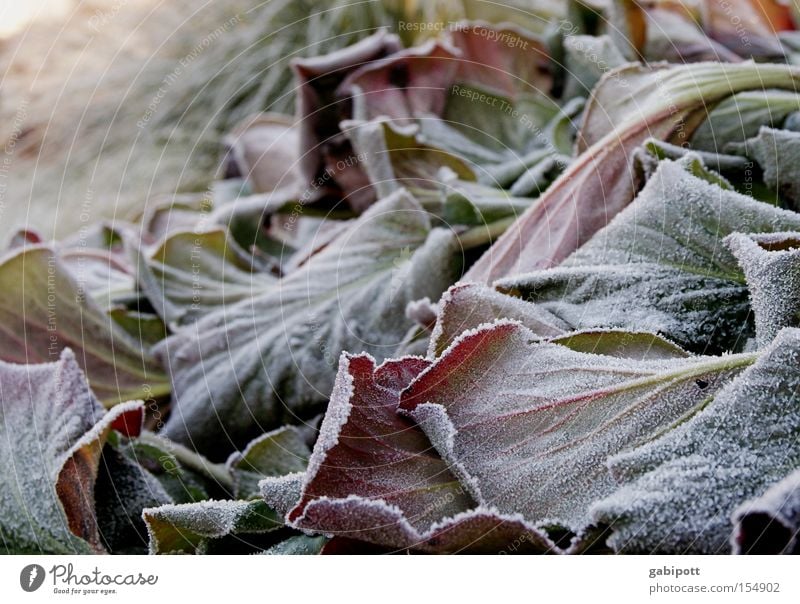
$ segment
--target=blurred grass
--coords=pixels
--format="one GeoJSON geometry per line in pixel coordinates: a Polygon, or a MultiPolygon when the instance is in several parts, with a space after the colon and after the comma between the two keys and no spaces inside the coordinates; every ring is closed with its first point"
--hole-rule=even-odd
{"type": "MultiPolygon", "coordinates": [[[[82,0],[64,22],[38,23],[0,46],[0,138],[6,145],[0,177],[0,244],[18,227],[34,228],[47,237],[63,237],[90,223],[136,216],[154,196],[205,190],[216,174],[221,157],[220,137],[246,115],[263,110],[293,113],[294,99],[289,61],[294,57],[321,54],[350,44],[383,26],[397,31],[398,20],[445,21],[468,17],[493,21],[512,20],[541,31],[548,18],[565,8],[564,0],[515,0],[501,4],[482,0],[204,0],[82,0]]],[[[402,34],[407,44],[432,34],[402,34]]]]}
{"type": "Polygon", "coordinates": [[[104,219],[127,218],[139,213],[148,199],[157,194],[204,190],[215,174],[221,157],[220,136],[244,116],[262,109],[293,113],[293,94],[289,62],[293,57],[317,54],[347,45],[384,25],[392,27],[394,20],[382,2],[376,0],[360,2],[293,0],[203,2],[137,0],[107,2],[92,0],[75,9],[65,23],[39,23],[5,42],[0,52],[0,136],[5,143],[4,182],[0,183],[0,241],[21,225],[35,228],[48,237],[69,235],[85,224],[104,219]]]}

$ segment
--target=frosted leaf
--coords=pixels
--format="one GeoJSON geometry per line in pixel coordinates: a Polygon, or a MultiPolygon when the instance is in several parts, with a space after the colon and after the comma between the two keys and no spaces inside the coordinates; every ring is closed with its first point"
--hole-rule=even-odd
{"type": "MultiPolygon", "coordinates": [[[[744,149],[748,156],[754,158],[762,169],[764,183],[773,190],[778,191],[790,204],[793,209],[800,209],[800,172],[797,168],[800,164],[800,133],[787,130],[779,130],[761,126],[757,136],[745,141],[744,149]]],[[[796,95],[797,103],[794,109],[800,111],[800,95],[796,95]]]]}
{"type": "Polygon", "coordinates": [[[219,309],[161,343],[158,350],[172,376],[176,404],[164,430],[167,437],[221,458],[264,431],[317,413],[327,400],[335,376],[338,356],[343,350],[368,352],[381,359],[392,356],[413,324],[403,314],[408,302],[427,296],[435,300],[452,281],[458,264],[456,240],[448,229],[431,229],[429,217],[407,193],[401,191],[375,204],[334,241],[262,296],[219,309]]]}
{"type": "Polygon", "coordinates": [[[214,549],[223,538],[230,537],[249,545],[249,539],[281,528],[283,523],[280,517],[261,500],[243,501],[221,500],[210,500],[201,502],[175,505],[168,505],[145,509],[142,514],[148,529],[150,540],[149,550],[151,554],[185,553],[192,554],[213,553],[214,549]]]}
{"type": "Polygon", "coordinates": [[[36,246],[14,251],[0,259],[0,359],[14,363],[38,363],[52,361],[67,347],[73,350],[78,363],[86,374],[93,391],[105,406],[137,398],[161,396],[169,392],[169,383],[162,370],[142,347],[141,343],[127,334],[84,292],[53,251],[44,247],[36,246]]]}
{"type": "MultiPolygon", "coordinates": [[[[313,524],[303,516],[305,508],[317,499],[344,499],[351,496],[380,501],[398,511],[405,522],[423,531],[436,521],[472,507],[472,501],[416,425],[396,413],[400,390],[428,365],[428,361],[412,358],[388,361],[377,368],[371,357],[343,355],[329,405],[303,483],[302,496],[287,518],[298,528],[334,533],[335,525],[329,524],[322,528],[313,524]]],[[[357,538],[371,542],[370,534],[366,533],[357,538]]]]}
{"type": "Polygon", "coordinates": [[[259,482],[265,477],[281,475],[304,471],[311,452],[303,436],[297,428],[290,426],[285,426],[263,435],[250,442],[244,451],[232,453],[226,463],[226,467],[233,477],[235,499],[248,499],[260,496],[259,482]]]}
{"type": "Polygon", "coordinates": [[[506,318],[518,321],[535,333],[543,337],[557,336],[568,330],[570,325],[542,307],[499,292],[478,283],[458,283],[450,288],[442,297],[439,304],[439,316],[432,334],[428,354],[431,359],[440,356],[463,332],[498,319],[506,318]]]}
{"type": "Polygon", "coordinates": [[[779,482],[769,487],[764,494],[739,506],[733,513],[733,520],[735,527],[732,539],[733,552],[737,554],[800,554],[800,470],[796,470],[779,482]]]}
{"type": "Polygon", "coordinates": [[[458,178],[465,181],[473,181],[476,177],[472,168],[456,154],[422,142],[418,133],[418,128],[413,125],[402,126],[384,118],[370,121],[350,120],[342,123],[342,127],[353,145],[353,150],[357,157],[363,157],[362,166],[379,196],[386,196],[405,187],[417,194],[424,194],[428,191],[435,191],[434,198],[438,198],[441,185],[440,173],[444,170],[455,173],[458,178]]]}
{"type": "Polygon", "coordinates": [[[0,493],[0,537],[7,553],[42,553],[59,554],[104,552],[95,518],[94,489],[101,452],[111,429],[130,435],[137,434],[142,425],[143,407],[139,402],[122,403],[106,413],[92,393],[71,351],[66,348],[57,362],[37,365],[17,365],[0,361],[0,466],[3,477],[0,493]]]}
{"type": "Polygon", "coordinates": [[[292,64],[297,88],[297,104],[298,126],[300,130],[300,148],[306,150],[300,157],[300,169],[306,182],[313,183],[324,177],[321,194],[338,190],[344,199],[356,209],[363,210],[375,199],[374,194],[359,162],[353,162],[353,153],[345,136],[330,133],[331,124],[337,124],[342,120],[343,108],[342,97],[337,95],[337,88],[346,77],[360,66],[371,63],[400,50],[402,46],[399,37],[383,29],[350,46],[322,56],[296,59],[292,64]]]}
{"type": "Polygon", "coordinates": [[[734,231],[764,233],[800,229],[800,215],[773,207],[709,183],[687,172],[681,164],[665,159],[633,203],[592,239],[569,257],[559,267],[501,280],[495,285],[499,290],[516,294],[550,312],[575,329],[618,328],[656,332],[695,352],[719,352],[740,348],[753,331],[750,324],[748,294],[743,272],[721,239],[734,231]]]}
{"type": "Polygon", "coordinates": [[[258,484],[262,498],[266,501],[266,503],[282,517],[286,517],[301,499],[306,478],[304,472],[295,472],[289,474],[264,478],[258,484]]]}
{"type": "Polygon", "coordinates": [[[607,73],[596,88],[585,110],[577,147],[580,155],[548,189],[467,272],[465,280],[491,283],[500,278],[555,265],[587,241],[632,200],[637,189],[637,176],[630,160],[633,152],[646,138],[653,137],[680,144],[693,130],[684,121],[691,114],[742,90],[769,88],[795,88],[797,71],[784,65],[697,63],[648,69],[639,65],[628,65],[607,73]],[[663,90],[682,90],[681,95],[664,95],[663,90]],[[621,88],[620,80],[628,84],[621,88]]]}
{"type": "Polygon", "coordinates": [[[605,71],[619,67],[628,62],[608,35],[591,36],[587,35],[570,35],[564,38],[564,61],[566,68],[564,98],[572,98],[576,96],[588,97],[595,85],[605,73],[599,66],[604,65],[605,71]]]}
{"type": "Polygon", "coordinates": [[[301,190],[301,177],[298,166],[299,158],[299,128],[295,126],[293,117],[272,113],[261,113],[246,118],[233,129],[224,139],[224,143],[228,150],[229,158],[235,168],[235,172],[242,176],[250,185],[250,189],[255,193],[270,193],[277,189],[288,189],[296,192],[301,190]]]}
{"type": "Polygon", "coordinates": [[[316,527],[320,531],[351,539],[362,540],[395,551],[408,549],[428,553],[447,554],[468,553],[472,554],[501,553],[561,553],[544,532],[528,523],[519,515],[500,514],[497,510],[480,507],[448,517],[423,531],[409,523],[401,510],[382,501],[354,495],[343,499],[320,498],[313,501],[305,508],[299,523],[316,527]]]}
{"type": "MultiPolygon", "coordinates": [[[[130,439],[117,443],[115,449],[135,465],[141,467],[141,471],[148,473],[147,482],[152,476],[167,494],[173,503],[188,503],[213,498],[214,494],[227,494],[227,488],[221,485],[213,473],[208,470],[213,465],[179,445],[150,432],[143,432],[138,438],[130,439]],[[196,458],[194,465],[189,461],[192,457],[196,458]]],[[[152,504],[145,507],[151,507],[156,504],[152,504]]]]}
{"type": "Polygon", "coordinates": [[[237,245],[224,228],[200,232],[190,231],[173,232],[139,259],[139,281],[144,292],[161,317],[174,329],[193,321],[213,311],[241,300],[254,297],[264,293],[277,280],[271,274],[253,271],[253,258],[237,245]]]}
{"type": "Polygon", "coordinates": [[[635,360],[573,351],[561,345],[538,341],[534,333],[516,322],[500,321],[463,334],[450,348],[402,392],[400,410],[415,419],[473,497],[482,505],[494,506],[503,513],[520,513],[529,521],[554,523],[576,530],[588,524],[588,505],[617,488],[605,465],[606,457],[649,441],[697,411],[710,394],[752,361],[752,356],[670,358],[653,360],[635,360]]]}
{"type": "Polygon", "coordinates": [[[438,310],[437,305],[431,303],[430,299],[426,297],[423,299],[409,302],[405,312],[407,317],[415,323],[427,329],[431,329],[437,320],[438,310]]]}
{"type": "Polygon", "coordinates": [[[691,356],[678,346],[654,333],[640,331],[636,332],[617,330],[588,330],[572,332],[561,336],[552,337],[549,341],[571,349],[575,351],[637,360],[651,360],[677,358],[684,358],[691,356]]]}
{"type": "MultiPolygon", "coordinates": [[[[517,516],[500,514],[495,510],[474,507],[473,501],[431,446],[419,428],[396,413],[399,393],[429,362],[418,357],[388,361],[377,367],[370,357],[343,355],[335,388],[307,472],[300,483],[302,493],[297,504],[287,517],[291,525],[302,530],[354,540],[394,550],[412,549],[438,553],[467,551],[476,552],[496,552],[506,548],[523,551],[543,552],[557,549],[544,533],[517,516]]],[[[264,496],[270,504],[280,508],[298,484],[299,474],[265,479],[261,484],[264,496]]]]}
{"type": "Polygon", "coordinates": [[[648,553],[723,553],[729,551],[732,530],[731,515],[740,504],[763,493],[767,488],[800,465],[800,451],[796,445],[800,434],[800,408],[796,401],[800,388],[800,330],[787,328],[761,353],[755,363],[718,392],[702,411],[658,440],[609,460],[610,472],[625,486],[593,507],[592,516],[597,523],[611,526],[613,533],[608,542],[617,551],[648,553]]]}
{"type": "Polygon", "coordinates": [[[756,330],[756,343],[760,348],[769,344],[782,328],[800,326],[800,233],[794,233],[774,233],[763,235],[748,235],[737,233],[728,236],[724,242],[731,250],[739,262],[746,278],[750,296],[750,303],[754,313],[756,330]]]}
{"type": "Polygon", "coordinates": [[[265,555],[315,555],[319,554],[328,540],[322,536],[297,535],[289,538],[277,544],[261,553],[265,555]]]}
{"type": "Polygon", "coordinates": [[[709,112],[708,117],[698,128],[691,139],[691,146],[700,150],[715,152],[725,152],[736,144],[757,136],[763,126],[777,126],[791,113],[800,110],[800,96],[793,90],[779,90],[775,88],[788,88],[784,86],[765,86],[761,89],[739,93],[721,102],[709,112]]]}
{"type": "Polygon", "coordinates": [[[58,252],[60,265],[74,276],[82,292],[90,297],[102,309],[109,310],[134,295],[136,291],[135,279],[132,268],[114,253],[102,249],[70,248],[62,249],[58,252]]]}

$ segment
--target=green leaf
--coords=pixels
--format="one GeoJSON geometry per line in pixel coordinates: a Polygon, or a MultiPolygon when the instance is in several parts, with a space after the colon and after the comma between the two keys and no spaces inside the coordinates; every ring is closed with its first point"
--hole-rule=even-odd
{"type": "MultiPolygon", "coordinates": [[[[708,113],[708,117],[697,129],[691,139],[692,147],[705,151],[720,153],[727,152],[731,144],[743,142],[758,135],[763,126],[778,127],[790,113],[800,110],[800,94],[793,91],[781,90],[755,90],[737,94],[721,102],[708,113]]],[[[786,86],[765,83],[763,88],[786,88],[786,86]]]]}
{"type": "Polygon", "coordinates": [[[179,231],[171,233],[139,263],[139,280],[152,305],[163,319],[174,328],[193,321],[211,312],[244,299],[255,297],[265,292],[277,280],[271,274],[254,271],[252,256],[240,248],[224,228],[204,231],[179,231]]]}
{"type": "Polygon", "coordinates": [[[234,496],[238,499],[249,499],[262,496],[258,483],[265,477],[282,475],[305,471],[311,451],[304,438],[296,427],[285,426],[263,435],[250,442],[244,451],[232,453],[225,465],[233,477],[234,485],[234,496]]]}
{"type": "Polygon", "coordinates": [[[298,535],[289,538],[269,548],[262,553],[266,555],[316,555],[320,553],[324,546],[329,540],[323,536],[319,536],[298,535]]]}
{"type": "Polygon", "coordinates": [[[747,140],[742,148],[747,155],[755,159],[762,169],[764,184],[774,191],[778,191],[792,209],[800,209],[800,142],[800,133],[787,130],[778,130],[766,127],[762,127],[756,136],[747,140]]]}
{"type": "Polygon", "coordinates": [[[800,410],[796,398],[800,385],[800,329],[784,329],[752,366],[718,392],[704,410],[669,434],[654,442],[609,460],[612,475],[625,486],[593,507],[592,516],[597,523],[609,525],[613,532],[608,542],[618,551],[645,553],[723,553],[729,551],[732,532],[731,516],[741,503],[758,495],[800,465],[800,451],[796,445],[800,436],[800,410]]]}

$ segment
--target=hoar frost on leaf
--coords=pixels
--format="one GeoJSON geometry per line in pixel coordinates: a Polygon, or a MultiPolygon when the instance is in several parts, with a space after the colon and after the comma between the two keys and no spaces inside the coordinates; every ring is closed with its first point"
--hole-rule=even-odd
{"type": "Polygon", "coordinates": [[[800,465],[800,453],[797,444],[800,433],[800,406],[796,403],[800,386],[800,329],[783,329],[751,366],[717,392],[701,412],[659,440],[609,460],[610,472],[623,487],[592,508],[592,519],[613,529],[608,543],[617,551],[647,553],[724,553],[729,551],[732,532],[731,516],[740,504],[761,494],[770,486],[800,465]]]}
{"type": "Polygon", "coordinates": [[[577,148],[581,154],[549,188],[467,272],[466,279],[488,283],[523,272],[553,266],[586,242],[633,199],[638,180],[631,164],[632,153],[648,136],[682,144],[697,125],[696,112],[705,113],[709,104],[726,98],[740,91],[755,88],[795,88],[799,73],[795,68],[783,65],[697,63],[684,65],[644,67],[640,65],[626,65],[604,75],[585,110],[577,148]],[[675,94],[664,94],[664,90],[675,90],[675,94]]]}
{"type": "Polygon", "coordinates": [[[756,343],[760,348],[769,344],[782,328],[800,326],[800,232],[792,233],[774,233],[758,235],[747,235],[735,233],[725,238],[724,242],[736,257],[744,272],[750,295],[750,303],[754,313],[756,330],[756,343]]]}
{"type": "MultiPolygon", "coordinates": [[[[555,545],[541,532],[518,516],[501,514],[494,509],[478,508],[416,425],[396,413],[399,393],[430,361],[411,357],[386,362],[376,367],[372,359],[364,355],[353,357],[344,355],[330,404],[306,474],[301,484],[302,493],[297,504],[287,517],[293,526],[304,530],[354,539],[395,550],[412,549],[429,552],[495,552],[511,547],[520,551],[556,551],[555,545]]],[[[287,477],[265,480],[261,483],[266,499],[276,503],[294,488],[297,478],[287,477]]]]}
{"type": "Polygon", "coordinates": [[[75,277],[65,268],[55,252],[41,245],[12,251],[0,260],[0,359],[16,363],[30,363],[47,362],[65,348],[72,349],[94,392],[106,406],[137,398],[162,396],[169,393],[169,383],[161,368],[143,348],[142,344],[119,327],[82,289],[75,277]]]}
{"type": "Polygon", "coordinates": [[[255,536],[275,531],[283,526],[282,519],[261,500],[242,501],[224,500],[208,500],[200,502],[176,505],[169,505],[145,509],[143,514],[150,538],[150,553],[155,554],[182,553],[212,553],[215,543],[229,536],[237,537],[242,540],[247,536],[255,536]]]}
{"type": "Polygon", "coordinates": [[[575,329],[614,328],[652,331],[665,336],[690,351],[716,353],[743,348],[752,331],[747,287],[742,269],[721,239],[733,232],[766,233],[799,229],[800,215],[773,207],[719,187],[687,172],[682,163],[665,160],[632,204],[558,267],[497,281],[496,287],[503,292],[516,294],[548,311],[575,329]]]}
{"type": "Polygon", "coordinates": [[[739,506],[733,513],[733,520],[735,528],[732,540],[733,552],[739,554],[751,554],[755,553],[776,554],[784,553],[793,554],[800,554],[800,470],[796,470],[779,482],[773,485],[762,495],[739,506]]]}
{"type": "Polygon", "coordinates": [[[530,523],[554,522],[578,531],[588,523],[588,506],[614,491],[615,485],[605,466],[606,457],[649,441],[667,431],[698,410],[712,393],[753,359],[749,356],[669,358],[654,360],[635,360],[574,351],[561,345],[538,341],[532,332],[516,322],[502,321],[465,333],[402,392],[400,410],[416,420],[474,498],[481,504],[495,507],[505,513],[521,513],[530,523]]]}
{"type": "Polygon", "coordinates": [[[37,365],[17,365],[0,361],[0,462],[4,486],[0,491],[0,536],[7,553],[46,553],[51,554],[100,553],[105,551],[96,521],[94,491],[102,450],[110,431],[117,430],[129,436],[137,435],[142,426],[143,407],[140,402],[123,403],[106,412],[92,393],[71,351],[66,349],[57,362],[37,365]]]}
{"type": "Polygon", "coordinates": [[[392,356],[413,324],[403,313],[408,303],[426,296],[436,300],[452,281],[458,264],[456,237],[448,230],[431,228],[430,219],[411,196],[401,190],[375,204],[335,240],[263,295],[216,311],[161,343],[160,351],[171,374],[177,404],[165,428],[166,436],[220,456],[265,430],[314,414],[327,399],[335,377],[338,354],[343,351],[366,351],[382,359],[392,356]]]}

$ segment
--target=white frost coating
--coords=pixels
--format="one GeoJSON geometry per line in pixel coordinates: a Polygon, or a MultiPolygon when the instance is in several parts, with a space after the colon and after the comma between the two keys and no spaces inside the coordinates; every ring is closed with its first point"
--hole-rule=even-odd
{"type": "Polygon", "coordinates": [[[287,475],[265,478],[259,482],[259,487],[263,498],[269,506],[285,518],[288,513],[300,502],[305,482],[305,472],[296,472],[287,475]]]}
{"type": "Polygon", "coordinates": [[[544,337],[554,337],[569,330],[569,325],[558,317],[541,307],[497,291],[482,284],[474,283],[457,283],[446,291],[440,300],[438,318],[431,336],[428,353],[430,359],[439,356],[463,332],[494,321],[498,319],[507,319],[519,321],[538,335],[544,337]]]}
{"type": "Polygon", "coordinates": [[[255,434],[284,423],[287,416],[312,416],[327,402],[336,376],[336,363],[340,352],[368,352],[380,360],[394,356],[412,324],[404,315],[407,303],[427,296],[436,300],[454,278],[457,238],[448,230],[431,228],[429,216],[404,189],[374,204],[324,249],[261,296],[228,305],[160,343],[158,350],[171,374],[176,405],[165,427],[165,435],[179,442],[208,443],[204,454],[215,456],[228,455],[231,441],[242,448],[255,434]]]}
{"type": "MultiPolygon", "coordinates": [[[[96,535],[89,534],[85,537],[93,541],[91,545],[70,532],[66,517],[75,518],[93,514],[84,507],[93,498],[91,493],[81,492],[77,501],[72,492],[64,493],[64,500],[56,493],[56,485],[63,472],[66,460],[82,447],[98,442],[94,449],[97,454],[113,420],[136,409],[141,403],[126,403],[106,413],[90,389],[72,351],[64,348],[58,362],[35,365],[18,365],[0,361],[0,477],[4,486],[0,491],[0,530],[6,552],[87,553],[103,550],[96,535]]],[[[74,486],[73,478],[80,480],[84,476],[70,472],[64,479],[74,486]]],[[[95,484],[91,475],[86,484],[95,484]]]]}
{"type": "Polygon", "coordinates": [[[146,523],[150,540],[150,554],[167,553],[174,551],[204,551],[208,541],[232,534],[241,533],[253,534],[273,531],[282,526],[280,520],[268,509],[263,501],[206,500],[200,502],[180,504],[169,504],[143,510],[142,516],[146,523]]]}
{"type": "Polygon", "coordinates": [[[712,184],[685,171],[679,162],[664,160],[634,201],[588,242],[566,259],[559,267],[500,280],[495,285],[499,290],[512,292],[554,314],[574,329],[609,327],[653,331],[666,336],[688,350],[696,352],[739,350],[750,333],[747,328],[749,305],[743,274],[734,257],[720,241],[732,232],[765,233],[800,229],[800,214],[776,208],[712,184]]]}
{"type": "Polygon", "coordinates": [[[754,235],[748,235],[737,233],[730,235],[723,240],[736,257],[744,272],[749,289],[751,306],[754,310],[756,329],[756,344],[760,349],[768,345],[783,327],[797,327],[800,323],[800,232],[754,235]]]}
{"type": "Polygon", "coordinates": [[[793,472],[779,482],[769,487],[764,494],[739,506],[733,513],[732,518],[735,528],[731,541],[733,554],[750,553],[756,550],[760,553],[800,553],[800,469],[793,472]]]}
{"type": "Polygon", "coordinates": [[[226,468],[234,480],[234,499],[249,499],[260,496],[259,481],[264,478],[305,471],[311,451],[299,429],[293,426],[284,426],[252,440],[243,452],[235,452],[227,459],[226,468]]]}
{"type": "Polygon", "coordinates": [[[355,496],[339,499],[319,498],[308,505],[301,517],[297,519],[296,528],[312,527],[312,531],[330,536],[336,535],[363,540],[396,550],[409,549],[432,553],[487,552],[513,553],[517,552],[560,553],[559,549],[541,532],[518,515],[503,515],[493,509],[482,507],[460,513],[436,523],[425,531],[419,531],[408,522],[402,510],[383,501],[355,496]]]}
{"type": "Polygon", "coordinates": [[[402,394],[400,409],[413,414],[420,408],[419,424],[445,459],[459,467],[459,478],[473,480],[481,501],[508,513],[520,513],[532,523],[554,518],[561,526],[580,529],[588,523],[588,508],[596,499],[609,495],[616,487],[604,464],[608,456],[643,443],[669,429],[702,406],[703,402],[731,377],[754,360],[752,355],[637,360],[575,351],[560,345],[538,341],[533,333],[520,324],[507,320],[464,333],[445,353],[417,377],[402,394]]]}
{"type": "Polygon", "coordinates": [[[408,522],[420,530],[425,530],[434,521],[473,506],[475,502],[465,491],[419,427],[397,413],[400,392],[430,362],[423,358],[409,357],[387,361],[376,368],[374,360],[364,354],[343,359],[342,370],[350,376],[346,388],[335,390],[329,405],[329,415],[323,424],[323,434],[317,441],[312,462],[304,480],[302,498],[289,514],[289,519],[293,520],[302,515],[307,505],[321,497],[339,499],[354,495],[370,499],[380,499],[402,510],[408,522]]]}
{"type": "MultiPolygon", "coordinates": [[[[354,393],[354,379],[350,372],[349,367],[351,356],[347,353],[341,353],[338,372],[330,397],[330,401],[320,428],[319,435],[311,455],[305,475],[309,480],[316,475],[324,462],[329,450],[338,445],[341,428],[347,423],[352,407],[351,400],[354,393]]],[[[370,360],[374,362],[371,356],[365,354],[370,360]]]]}
{"type": "Polygon", "coordinates": [[[593,507],[592,517],[595,522],[611,526],[613,533],[608,543],[617,550],[645,553],[721,553],[729,551],[732,529],[730,516],[742,502],[756,497],[800,465],[800,407],[797,396],[800,391],[800,330],[787,328],[764,350],[754,364],[718,392],[712,401],[696,416],[654,442],[608,460],[611,471],[625,486],[593,507]]]}
{"type": "Polygon", "coordinates": [[[438,311],[437,305],[432,304],[430,298],[425,297],[419,300],[411,301],[407,304],[405,311],[406,317],[421,326],[425,327],[436,322],[438,311]]]}
{"type": "Polygon", "coordinates": [[[3,318],[0,322],[0,359],[18,363],[37,363],[50,361],[54,344],[58,352],[67,343],[74,347],[77,359],[96,396],[107,406],[144,396],[142,384],[146,382],[155,396],[168,390],[167,378],[148,353],[143,352],[141,343],[110,318],[91,296],[86,296],[75,277],[54,251],[43,246],[30,246],[4,256],[0,263],[0,281],[15,285],[0,290],[0,305],[3,309],[3,318]],[[58,320],[53,324],[49,312],[57,312],[58,320]]]}
{"type": "Polygon", "coordinates": [[[455,427],[448,417],[445,407],[439,404],[424,403],[419,405],[411,412],[400,410],[401,413],[406,414],[413,418],[430,439],[432,444],[447,463],[452,471],[458,478],[461,483],[478,503],[485,504],[486,500],[482,495],[479,483],[459,461],[455,451],[455,442],[457,431],[455,427]]]}

